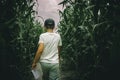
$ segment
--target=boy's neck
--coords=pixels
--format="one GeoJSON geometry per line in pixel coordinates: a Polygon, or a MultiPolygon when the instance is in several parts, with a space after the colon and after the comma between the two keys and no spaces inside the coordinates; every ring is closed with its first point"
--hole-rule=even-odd
{"type": "Polygon", "coordinates": [[[47,29],[47,32],[53,33],[53,29],[47,29]]]}

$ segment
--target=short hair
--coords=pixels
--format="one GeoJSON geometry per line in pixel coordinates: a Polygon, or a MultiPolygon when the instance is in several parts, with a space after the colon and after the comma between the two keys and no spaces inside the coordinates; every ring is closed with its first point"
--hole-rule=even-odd
{"type": "Polygon", "coordinates": [[[44,25],[47,29],[53,29],[55,27],[55,23],[53,19],[49,18],[45,20],[44,25]]]}

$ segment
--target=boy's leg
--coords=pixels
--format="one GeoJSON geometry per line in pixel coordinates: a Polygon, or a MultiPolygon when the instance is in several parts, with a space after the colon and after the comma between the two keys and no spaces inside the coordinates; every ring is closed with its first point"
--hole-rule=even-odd
{"type": "Polygon", "coordinates": [[[43,80],[49,80],[49,64],[41,62],[41,65],[43,73],[43,80]]]}
{"type": "Polygon", "coordinates": [[[59,80],[59,74],[60,76],[59,71],[59,63],[56,63],[52,64],[50,71],[49,78],[49,80],[59,80]]]}

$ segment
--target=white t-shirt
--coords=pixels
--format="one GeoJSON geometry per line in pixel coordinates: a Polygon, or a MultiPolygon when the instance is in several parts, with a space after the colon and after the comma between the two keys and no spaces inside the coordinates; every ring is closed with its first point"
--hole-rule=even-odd
{"type": "Polygon", "coordinates": [[[44,49],[42,53],[40,58],[40,62],[53,63],[59,63],[58,50],[58,46],[62,46],[62,43],[61,38],[59,34],[55,33],[46,32],[46,33],[41,34],[39,38],[39,43],[43,43],[44,45],[44,49]]]}

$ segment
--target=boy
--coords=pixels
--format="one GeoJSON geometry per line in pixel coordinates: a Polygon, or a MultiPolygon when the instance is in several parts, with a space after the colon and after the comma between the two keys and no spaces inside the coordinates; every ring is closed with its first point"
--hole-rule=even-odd
{"type": "Polygon", "coordinates": [[[49,18],[50,19],[46,19],[44,23],[44,26],[47,32],[44,33],[40,35],[39,42],[39,46],[37,51],[32,65],[32,69],[34,69],[36,67],[36,63],[40,62],[41,66],[42,66],[43,76],[43,80],[58,80],[59,78],[59,56],[60,46],[62,46],[62,43],[61,38],[59,34],[53,32],[54,26],[55,28],[55,24],[54,20],[49,18]]]}

